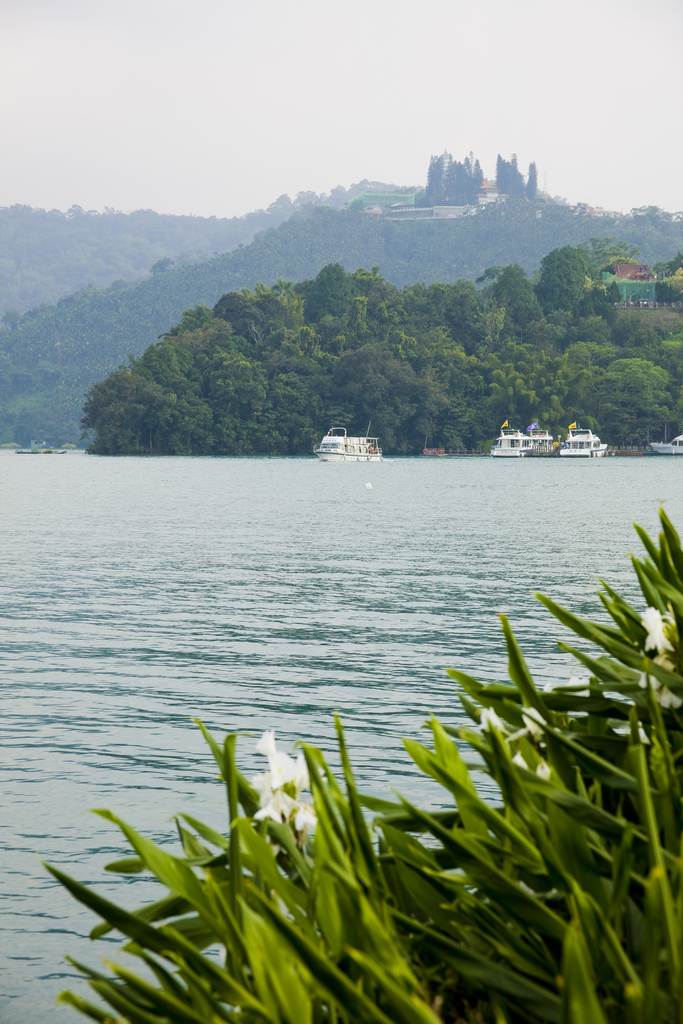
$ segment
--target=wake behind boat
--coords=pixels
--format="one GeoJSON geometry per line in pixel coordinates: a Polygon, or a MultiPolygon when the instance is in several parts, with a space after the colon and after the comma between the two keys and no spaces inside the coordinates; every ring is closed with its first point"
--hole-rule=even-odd
{"type": "Polygon", "coordinates": [[[348,437],[345,428],[337,427],[332,427],[323,438],[315,453],[322,461],[342,462],[351,461],[359,461],[368,462],[383,461],[382,451],[378,444],[378,437],[348,437]]]}

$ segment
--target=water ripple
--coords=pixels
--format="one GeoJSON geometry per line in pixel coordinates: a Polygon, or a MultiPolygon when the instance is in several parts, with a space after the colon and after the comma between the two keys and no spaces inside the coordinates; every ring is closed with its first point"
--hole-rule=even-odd
{"type": "MultiPolygon", "coordinates": [[[[432,803],[441,799],[437,788],[420,784],[400,745],[400,735],[415,734],[430,711],[452,724],[464,720],[445,666],[453,665],[486,679],[504,677],[505,655],[496,612],[509,614],[534,671],[541,680],[569,674],[569,661],[555,646],[562,633],[532,597],[539,588],[585,612],[597,613],[596,576],[603,576],[637,600],[627,555],[636,545],[632,520],[654,529],[658,500],[681,522],[683,460],[611,460],[580,464],[531,460],[503,466],[487,459],[400,459],[381,465],[323,465],[311,459],[104,459],[73,454],[58,460],[26,460],[1,455],[0,622],[3,630],[2,743],[2,811],[0,845],[5,869],[3,947],[12,951],[0,965],[0,1005],[5,1024],[44,1024],[54,1019],[54,995],[66,985],[80,987],[63,959],[64,952],[94,962],[104,946],[93,950],[86,937],[94,921],[41,869],[36,853],[131,907],[159,893],[144,876],[119,880],[102,874],[102,865],[127,851],[114,828],[86,809],[107,806],[160,842],[173,843],[172,813],[185,810],[224,828],[224,795],[192,717],[220,733],[232,728],[254,734],[273,726],[286,746],[302,736],[334,751],[333,710],[342,713],[357,774],[365,787],[382,796],[392,785],[432,803]]],[[[246,735],[239,748],[243,767],[254,771],[253,741],[246,735]]]]}

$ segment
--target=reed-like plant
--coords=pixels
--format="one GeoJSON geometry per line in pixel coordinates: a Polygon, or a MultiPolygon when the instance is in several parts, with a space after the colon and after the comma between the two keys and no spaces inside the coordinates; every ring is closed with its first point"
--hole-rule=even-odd
{"type": "Polygon", "coordinates": [[[226,786],[229,826],[225,832],[182,814],[177,825],[183,852],[173,856],[106,811],[98,812],[121,828],[134,854],[107,867],[116,873],[151,872],[167,891],[159,901],[128,912],[51,866],[50,872],[101,919],[91,937],[116,929],[128,940],[107,974],[76,963],[102,1001],[99,1006],[67,991],[60,998],[97,1021],[139,1024],[431,1024],[460,1021],[607,1024],[683,1021],[683,918],[681,766],[683,749],[683,549],[665,513],[657,545],[638,527],[647,555],[632,561],[645,602],[640,611],[604,583],[600,597],[611,622],[588,622],[539,594],[546,608],[585,645],[560,645],[580,663],[587,677],[541,690],[536,686],[505,616],[502,623],[509,656],[509,682],[485,684],[452,669],[463,707],[477,728],[454,728],[429,720],[430,745],[404,740],[405,748],[421,770],[444,787],[446,810],[431,813],[402,798],[387,802],[358,793],[340,724],[336,723],[343,778],[335,778],[320,750],[304,744],[298,763],[277,753],[271,735],[262,741],[271,772],[251,785],[235,767],[235,734],[219,744],[203,730],[226,786]],[[488,773],[500,793],[498,802],[481,798],[471,768],[488,773]],[[304,787],[311,786],[312,808],[301,802],[304,787]],[[147,969],[139,974],[128,965],[137,958],[147,969]],[[467,747],[477,762],[469,767],[462,757],[467,747]]]}

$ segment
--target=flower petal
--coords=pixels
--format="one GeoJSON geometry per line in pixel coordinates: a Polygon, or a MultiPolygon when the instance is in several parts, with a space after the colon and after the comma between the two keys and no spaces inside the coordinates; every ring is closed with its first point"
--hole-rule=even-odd
{"type": "Polygon", "coordinates": [[[266,730],[256,744],[256,751],[270,757],[276,754],[275,734],[274,730],[266,730]]]}

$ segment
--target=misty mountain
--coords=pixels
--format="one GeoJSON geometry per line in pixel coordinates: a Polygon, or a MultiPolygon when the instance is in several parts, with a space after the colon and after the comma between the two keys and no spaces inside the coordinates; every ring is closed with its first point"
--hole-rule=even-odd
{"type": "Polygon", "coordinates": [[[206,260],[250,243],[258,232],[276,227],[293,214],[311,204],[341,208],[359,192],[393,189],[397,186],[364,180],[346,189],[339,185],[328,194],[299,192],[293,201],[284,194],[266,208],[230,218],[165,215],[147,209],[125,214],[110,208],[101,213],[73,206],[67,211],[36,209],[23,205],[0,208],[0,317],[8,310],[23,312],[43,304],[53,304],[63,297],[86,287],[106,288],[114,282],[118,285],[129,284],[172,264],[180,267],[206,260]]]}
{"type": "Polygon", "coordinates": [[[227,291],[283,279],[297,281],[314,278],[324,265],[340,261],[347,271],[378,266],[386,279],[399,287],[414,283],[477,278],[487,266],[519,263],[528,274],[539,268],[542,257],[554,248],[576,244],[598,234],[610,235],[641,247],[641,258],[650,264],[669,257],[683,247],[683,223],[654,208],[614,221],[574,215],[568,208],[522,202],[493,207],[461,220],[395,223],[383,217],[313,205],[230,253],[193,265],[165,268],[133,286],[118,285],[102,290],[87,288],[59,301],[55,306],[34,310],[21,316],[6,315],[0,337],[0,396],[3,410],[0,428],[1,440],[25,442],[32,434],[60,443],[78,437],[83,396],[88,387],[127,360],[129,355],[137,356],[181,318],[182,311],[199,303],[211,306],[227,291]]]}

